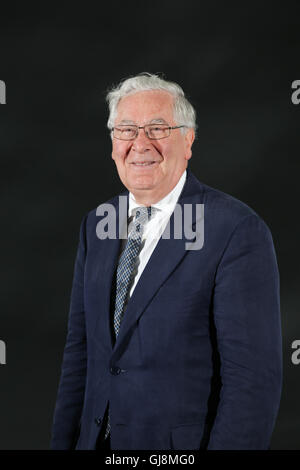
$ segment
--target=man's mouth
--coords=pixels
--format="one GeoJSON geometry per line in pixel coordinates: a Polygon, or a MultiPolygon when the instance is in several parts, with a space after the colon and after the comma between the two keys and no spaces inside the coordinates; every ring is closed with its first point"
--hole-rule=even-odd
{"type": "Polygon", "coordinates": [[[140,167],[146,166],[150,166],[156,163],[156,161],[147,161],[143,162],[133,162],[131,163],[135,166],[142,166],[140,167]]]}

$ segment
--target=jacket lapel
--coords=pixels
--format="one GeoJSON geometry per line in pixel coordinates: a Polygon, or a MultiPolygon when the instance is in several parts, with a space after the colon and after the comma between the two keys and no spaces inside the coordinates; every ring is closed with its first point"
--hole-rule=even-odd
{"type": "MultiPolygon", "coordinates": [[[[184,230],[181,239],[174,238],[174,211],[170,218],[170,235],[169,239],[160,238],[141,276],[127,305],[116,342],[113,349],[111,360],[112,365],[115,361],[120,356],[126,347],[137,321],[143,313],[160,287],[187,253],[186,244],[193,241],[185,237],[184,230]]],[[[200,182],[187,170],[187,179],[184,187],[178,202],[181,207],[183,212],[184,204],[190,204],[194,205],[199,202],[199,192],[200,182]]],[[[196,215],[194,210],[191,225],[193,230],[196,223],[196,215]]]]}
{"type": "Polygon", "coordinates": [[[114,274],[116,270],[122,241],[119,237],[120,226],[122,231],[127,229],[128,199],[128,191],[124,191],[120,196],[125,196],[126,200],[125,206],[123,211],[120,211],[119,202],[119,196],[113,199],[110,203],[115,207],[116,215],[116,238],[114,239],[109,238],[99,241],[99,246],[102,248],[97,252],[95,264],[98,270],[98,279],[97,283],[99,287],[99,301],[104,315],[98,316],[94,334],[95,338],[103,338],[103,334],[100,334],[99,329],[104,329],[104,334],[105,338],[109,338],[109,345],[112,350],[113,344],[110,320],[111,318],[111,295],[113,284],[114,274]]]}

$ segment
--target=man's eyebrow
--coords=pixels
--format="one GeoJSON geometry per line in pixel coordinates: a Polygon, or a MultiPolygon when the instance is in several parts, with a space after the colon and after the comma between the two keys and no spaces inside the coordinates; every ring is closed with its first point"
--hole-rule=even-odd
{"type": "Polygon", "coordinates": [[[148,123],[152,124],[151,123],[163,124],[167,124],[167,122],[162,118],[158,118],[157,119],[153,119],[148,123]]]}
{"type": "MultiPolygon", "coordinates": [[[[148,122],[148,124],[169,124],[162,118],[155,118],[148,122]]],[[[126,124],[124,125],[128,124],[133,125],[137,125],[134,121],[125,119],[124,119],[120,121],[119,125],[126,124]]]]}
{"type": "Polygon", "coordinates": [[[135,125],[135,122],[130,120],[122,119],[124,120],[121,120],[119,124],[131,124],[135,125]]]}

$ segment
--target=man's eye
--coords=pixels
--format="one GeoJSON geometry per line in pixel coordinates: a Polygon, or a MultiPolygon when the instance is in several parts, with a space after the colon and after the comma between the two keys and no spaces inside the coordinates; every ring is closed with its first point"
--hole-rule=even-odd
{"type": "Polygon", "coordinates": [[[153,126],[155,127],[151,127],[151,131],[157,132],[162,131],[166,128],[165,127],[159,126],[153,126]]]}

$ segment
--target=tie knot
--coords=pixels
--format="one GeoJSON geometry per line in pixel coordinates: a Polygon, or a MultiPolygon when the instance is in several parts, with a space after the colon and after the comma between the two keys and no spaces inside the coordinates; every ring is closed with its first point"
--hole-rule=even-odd
{"type": "Polygon", "coordinates": [[[136,219],[138,219],[140,223],[143,223],[143,221],[147,222],[151,217],[151,213],[153,214],[155,209],[151,206],[147,207],[143,206],[139,207],[138,207],[136,211],[136,219]]]}
{"type": "Polygon", "coordinates": [[[137,208],[136,213],[135,219],[130,233],[130,237],[132,238],[136,238],[142,235],[142,234],[144,227],[154,213],[156,209],[154,207],[148,206],[150,207],[142,206],[137,208]]]}

